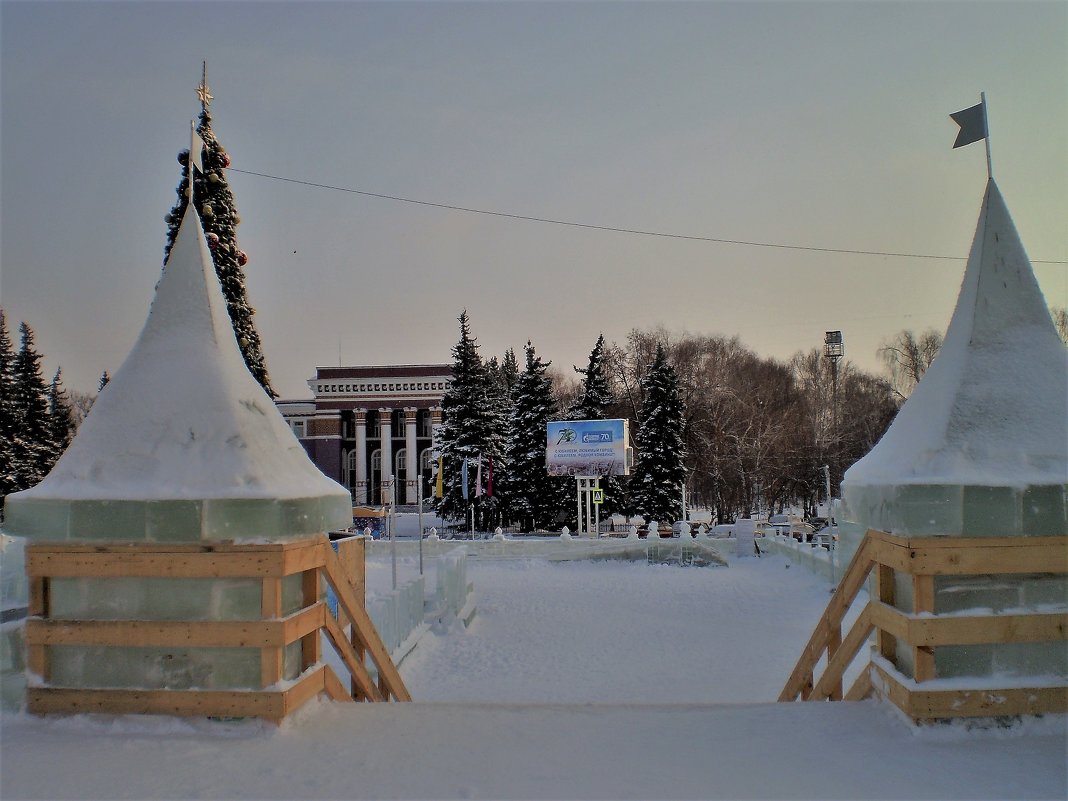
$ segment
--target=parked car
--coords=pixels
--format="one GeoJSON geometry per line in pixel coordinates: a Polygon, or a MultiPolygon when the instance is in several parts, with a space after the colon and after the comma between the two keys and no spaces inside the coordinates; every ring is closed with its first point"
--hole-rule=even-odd
{"type": "Polygon", "coordinates": [[[769,532],[784,536],[790,536],[799,542],[811,542],[815,533],[815,527],[801,520],[800,516],[780,514],[770,516],[766,527],[769,532]]]}

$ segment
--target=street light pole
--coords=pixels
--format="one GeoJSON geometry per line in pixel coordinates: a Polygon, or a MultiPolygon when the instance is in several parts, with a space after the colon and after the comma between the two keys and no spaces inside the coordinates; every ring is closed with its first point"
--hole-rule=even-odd
{"type": "MultiPolygon", "coordinates": [[[[831,361],[832,379],[832,439],[833,457],[832,462],[837,476],[838,470],[838,453],[839,449],[838,436],[838,361],[844,355],[844,343],[841,331],[825,331],[824,355],[831,361]]],[[[830,497],[828,493],[828,517],[830,514],[830,497]]]]}

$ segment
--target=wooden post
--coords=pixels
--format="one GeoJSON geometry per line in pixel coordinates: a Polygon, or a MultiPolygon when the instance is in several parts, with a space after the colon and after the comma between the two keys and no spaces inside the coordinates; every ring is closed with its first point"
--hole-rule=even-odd
{"type": "MultiPolygon", "coordinates": [[[[893,568],[880,563],[876,566],[875,583],[876,596],[879,601],[890,606],[894,605],[896,598],[895,577],[893,568]]],[[[877,631],[877,651],[884,658],[896,665],[896,638],[880,627],[877,631]]]]}
{"type": "MultiPolygon", "coordinates": [[[[27,613],[30,618],[36,617],[47,618],[49,613],[49,578],[32,576],[29,579],[29,592],[27,613]]],[[[28,666],[30,671],[46,681],[50,678],[50,673],[47,646],[30,644],[27,649],[28,666]]]]}
{"type": "MultiPolygon", "coordinates": [[[[301,664],[302,672],[321,661],[321,647],[320,632],[316,630],[301,638],[301,664]]],[[[318,567],[303,571],[302,576],[302,606],[306,608],[318,602],[320,594],[320,584],[318,567]]],[[[329,549],[330,545],[326,543],[321,547],[329,549]]]]}
{"type": "MultiPolygon", "coordinates": [[[[355,597],[361,606],[365,604],[366,588],[366,540],[361,537],[345,538],[338,542],[338,559],[345,575],[352,585],[355,597]]],[[[357,632],[352,627],[349,634],[350,641],[361,663],[365,665],[366,655],[357,632]]],[[[354,698],[361,698],[363,694],[354,676],[350,681],[350,692],[354,698]]],[[[339,602],[338,611],[338,620],[342,627],[352,624],[347,620],[339,602]]]]}
{"type": "MultiPolygon", "coordinates": [[[[914,614],[934,612],[934,575],[913,575],[912,588],[913,599],[912,604],[912,610],[914,614]]],[[[927,681],[935,678],[935,663],[933,647],[913,644],[914,681],[918,682],[927,681]]]]}
{"type": "MultiPolygon", "coordinates": [[[[261,617],[265,620],[274,620],[282,617],[282,581],[280,577],[264,577],[261,582],[261,617]]],[[[267,688],[281,681],[283,676],[284,653],[283,648],[276,646],[260,648],[261,662],[261,688],[267,688]]]]}

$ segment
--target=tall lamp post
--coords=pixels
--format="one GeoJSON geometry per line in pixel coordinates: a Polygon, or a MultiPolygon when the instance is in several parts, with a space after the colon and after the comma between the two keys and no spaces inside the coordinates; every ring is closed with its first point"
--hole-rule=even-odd
{"type": "MultiPolygon", "coordinates": [[[[836,477],[838,470],[838,403],[837,399],[838,385],[838,360],[844,355],[844,346],[842,332],[838,330],[825,332],[824,356],[831,361],[832,375],[832,427],[833,465],[836,477]]],[[[828,490],[828,518],[830,519],[831,500],[829,487],[828,490]]]]}

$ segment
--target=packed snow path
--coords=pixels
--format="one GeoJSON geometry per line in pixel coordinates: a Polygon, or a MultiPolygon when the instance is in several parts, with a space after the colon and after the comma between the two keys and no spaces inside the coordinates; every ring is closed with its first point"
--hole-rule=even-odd
{"type": "MultiPolygon", "coordinates": [[[[411,695],[419,700],[524,703],[725,703],[775,701],[829,599],[828,584],[781,559],[733,559],[730,567],[679,567],[626,562],[469,561],[468,575],[475,588],[478,611],[468,631],[428,634],[402,666],[411,695]]],[[[369,560],[369,582],[372,587],[390,576],[389,562],[369,560]]]]}

